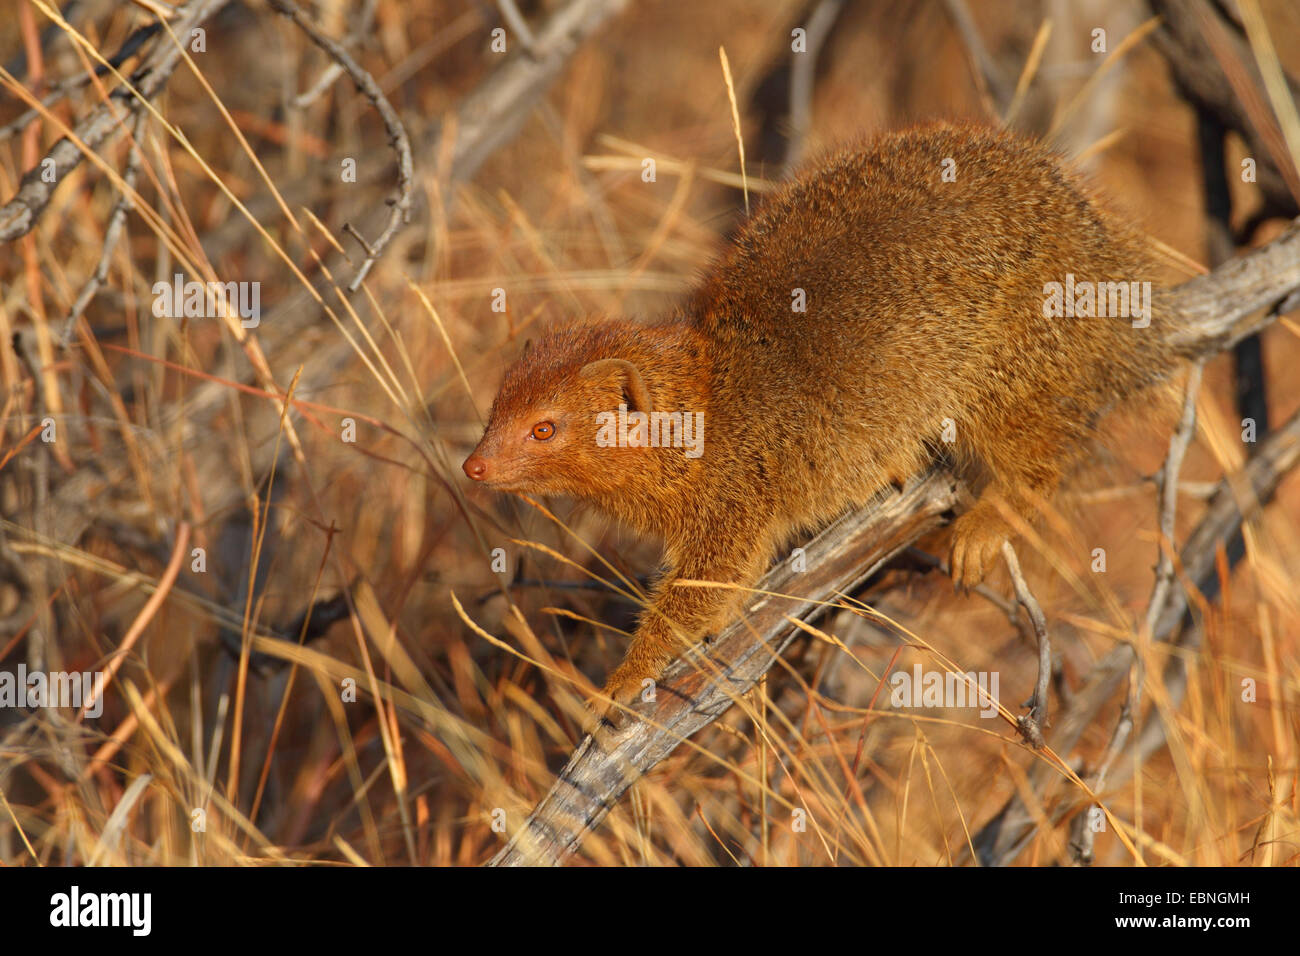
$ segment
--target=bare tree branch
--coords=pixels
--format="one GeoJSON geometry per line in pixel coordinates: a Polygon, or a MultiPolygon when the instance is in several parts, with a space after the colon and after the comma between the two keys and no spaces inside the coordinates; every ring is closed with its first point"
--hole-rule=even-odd
{"type": "Polygon", "coordinates": [[[786,154],[783,167],[787,175],[799,164],[805,150],[807,134],[812,122],[812,103],[818,59],[823,45],[842,11],[844,0],[819,0],[812,9],[805,26],[805,51],[792,55],[789,94],[789,130],[786,154]]]}
{"type": "MultiPolygon", "coordinates": [[[[124,86],[112,91],[107,102],[102,103],[72,130],[76,141],[64,136],[23,177],[17,193],[0,209],[0,243],[19,238],[33,229],[57,188],[82,161],[85,149],[94,150],[120,130],[123,123],[143,108],[142,99],[152,99],[163,89],[182,58],[183,47],[170,40],[156,44],[132,75],[134,89],[124,86]],[[53,160],[53,181],[47,181],[46,160],[53,160]]],[[[192,0],[175,18],[173,29],[179,39],[187,38],[192,30],[212,17],[232,0],[192,0]]]]}
{"type": "Polygon", "coordinates": [[[378,239],[371,243],[362,242],[366,255],[347,288],[350,293],[356,292],[374,264],[395,235],[409,220],[414,174],[409,138],[400,117],[370,73],[360,66],[340,43],[325,35],[293,0],[268,0],[272,8],[291,19],[309,38],[347,73],[362,94],[371,101],[383,121],[390,138],[390,144],[397,155],[398,177],[398,197],[390,202],[391,208],[386,226],[378,239]]]}
{"type": "MultiPolygon", "coordinates": [[[[322,96],[344,72],[344,68],[335,60],[329,65],[306,91],[294,97],[291,103],[295,109],[304,110],[322,96]]],[[[357,19],[357,26],[339,41],[344,48],[352,48],[361,44],[365,35],[369,33],[373,26],[378,0],[366,0],[357,19]]]]}
{"type": "MultiPolygon", "coordinates": [[[[89,84],[93,77],[102,77],[110,74],[110,67],[118,69],[141,49],[148,39],[162,30],[161,23],[155,22],[138,28],[129,35],[116,52],[106,58],[107,64],[97,64],[91,72],[76,75],[56,84],[40,101],[41,105],[48,108],[69,94],[89,84]]],[[[20,132],[41,115],[41,111],[30,107],[9,123],[0,127],[0,140],[5,140],[20,132]]]]}
{"type": "Polygon", "coordinates": [[[107,277],[112,257],[124,226],[127,214],[133,208],[129,193],[134,190],[140,167],[142,142],[150,115],[142,111],[137,113],[133,124],[132,141],[122,179],[126,188],[117,201],[109,218],[101,253],[96,268],[83,285],[64,322],[64,327],[60,337],[60,343],[64,348],[69,345],[78,320],[92,300],[107,277]]]}
{"type": "MultiPolygon", "coordinates": [[[[455,182],[469,179],[493,152],[516,135],[531,111],[586,37],[627,6],[628,0],[575,0],[557,12],[535,33],[531,47],[507,60],[485,83],[464,100],[457,110],[450,176],[455,182]]],[[[430,149],[433,156],[438,154],[440,145],[448,131],[445,126],[430,149]]]]}
{"type": "Polygon", "coordinates": [[[750,600],[747,620],[728,627],[709,647],[709,657],[720,674],[718,682],[689,655],[671,665],[657,686],[658,701],[644,720],[633,720],[616,732],[585,738],[551,790],[504,849],[492,860],[494,866],[560,862],[576,850],[585,833],[598,824],[634,779],[667,756],[682,741],[720,716],[767,671],[800,629],[791,626],[790,619],[807,620],[825,610],[822,602],[854,588],[919,536],[942,525],[943,516],[957,505],[957,484],[945,474],[935,470],[873,507],[845,516],[815,538],[805,549],[806,572],[797,572],[786,564],[771,572],[759,587],[776,594],[750,600]],[[793,601],[776,595],[803,592],[813,597],[793,601]]]}
{"type": "Polygon", "coordinates": [[[945,0],[945,6],[967,50],[973,76],[981,94],[985,96],[997,115],[1005,114],[1014,92],[1014,84],[989,52],[965,0],[945,0]]]}

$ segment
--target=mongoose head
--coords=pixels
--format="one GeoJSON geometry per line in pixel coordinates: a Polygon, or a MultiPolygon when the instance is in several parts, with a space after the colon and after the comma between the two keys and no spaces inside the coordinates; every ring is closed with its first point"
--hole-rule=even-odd
{"type": "Polygon", "coordinates": [[[495,489],[532,494],[561,494],[581,497],[617,486],[628,465],[614,460],[628,451],[598,441],[598,414],[615,411],[622,403],[632,410],[651,412],[650,397],[637,365],[618,355],[619,343],[612,341],[609,326],[576,326],[554,332],[526,351],[508,370],[495,399],[483,437],[462,467],[468,477],[495,489]]]}

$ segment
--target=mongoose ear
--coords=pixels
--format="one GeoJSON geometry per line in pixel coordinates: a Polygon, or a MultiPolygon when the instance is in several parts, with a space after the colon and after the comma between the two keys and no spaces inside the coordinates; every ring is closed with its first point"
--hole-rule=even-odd
{"type": "Polygon", "coordinates": [[[530,338],[525,340],[521,354],[521,358],[527,357],[531,351],[533,346],[533,340],[530,338]]]}
{"type": "Polygon", "coordinates": [[[586,378],[598,377],[616,371],[621,377],[625,394],[631,399],[632,410],[639,411],[649,414],[653,411],[651,400],[640,373],[635,365],[625,360],[611,358],[590,362],[581,369],[580,376],[586,378]]]}

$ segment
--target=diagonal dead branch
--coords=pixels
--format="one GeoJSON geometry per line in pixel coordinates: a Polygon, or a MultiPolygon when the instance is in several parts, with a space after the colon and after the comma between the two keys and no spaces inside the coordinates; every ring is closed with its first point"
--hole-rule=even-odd
{"type": "MultiPolygon", "coordinates": [[[[554,14],[534,33],[531,44],[522,55],[512,56],[460,104],[456,112],[450,171],[452,181],[468,180],[495,150],[514,138],[533,109],[584,39],[627,6],[629,0],[574,0],[554,14]]],[[[430,155],[440,155],[443,140],[450,132],[445,124],[429,148],[430,155]]]]}
{"type": "Polygon", "coordinates": [[[790,626],[789,619],[809,620],[825,609],[821,602],[854,588],[919,536],[942,525],[943,516],[958,504],[957,482],[941,471],[934,471],[871,507],[841,518],[806,546],[806,572],[799,573],[784,565],[767,575],[760,588],[778,595],[801,593],[817,596],[792,602],[780,596],[758,596],[749,603],[747,620],[728,627],[712,642],[708,657],[722,673],[718,682],[688,656],[677,660],[664,674],[657,688],[657,702],[644,720],[631,720],[620,731],[581,742],[555,785],[507,846],[494,859],[492,864],[558,863],[575,851],[586,832],[596,826],[632,782],[674,750],[679,743],[720,716],[768,670],[800,629],[790,626]]]}
{"type": "MultiPolygon", "coordinates": [[[[88,73],[76,75],[53,85],[52,89],[40,99],[41,106],[48,109],[68,95],[90,84],[93,79],[110,75],[111,69],[119,69],[131,58],[141,51],[149,39],[155,36],[163,28],[158,21],[138,28],[129,35],[114,53],[105,58],[107,64],[98,64],[88,73]]],[[[0,127],[0,142],[10,138],[23,130],[41,115],[41,111],[35,108],[29,108],[12,121],[0,127]]]]}
{"type": "Polygon", "coordinates": [[[128,212],[133,208],[129,193],[134,190],[142,159],[141,150],[149,116],[145,111],[136,114],[133,126],[132,141],[122,179],[126,188],[119,197],[109,218],[100,256],[95,269],[85,282],[64,321],[63,330],[59,338],[61,345],[66,348],[69,344],[78,321],[107,278],[113,255],[124,227],[128,212]]]}
{"type": "Polygon", "coordinates": [[[997,116],[1005,114],[1013,96],[1014,84],[988,50],[965,0],[944,0],[947,11],[966,49],[974,82],[986,103],[997,116]]]}
{"type": "Polygon", "coordinates": [[[822,48],[843,10],[845,0],[820,0],[810,9],[806,23],[806,50],[792,56],[790,68],[789,99],[789,130],[783,169],[787,175],[792,173],[804,155],[808,133],[812,124],[812,105],[815,77],[822,48]]]}

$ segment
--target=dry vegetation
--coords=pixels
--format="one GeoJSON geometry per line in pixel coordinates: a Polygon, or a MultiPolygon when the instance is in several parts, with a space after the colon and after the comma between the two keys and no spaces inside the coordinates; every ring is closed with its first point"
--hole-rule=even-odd
{"type": "MultiPolygon", "coordinates": [[[[783,156],[767,102],[806,4],[784,0],[632,1],[578,43],[525,109],[467,100],[512,56],[489,49],[499,7],[469,0],[317,2],[312,20],[347,47],[391,102],[412,144],[411,214],[354,295],[345,289],[366,253],[346,224],[374,243],[401,191],[397,154],[374,103],[344,76],[301,103],[331,62],[300,28],[260,0],[224,3],[149,106],[64,176],[33,229],[0,247],[0,670],[110,671],[102,714],[0,708],[0,863],[53,864],[482,864],[548,789],[578,739],[581,691],[617,662],[636,607],[596,582],[652,572],[656,549],[560,501],[547,513],[467,487],[457,465],[474,443],[503,365],[546,322],[582,314],[652,315],[682,294],[743,213],[736,139],[717,48],[725,46],[736,88],[752,191],[780,175],[783,156]],[[189,278],[260,282],[262,320],[155,317],[152,284],[180,272],[189,278]],[[106,247],[125,177],[136,202],[106,247]],[[74,305],[104,255],[105,275],[77,320],[74,305]],[[640,178],[645,156],[658,157],[657,182],[640,178]],[[508,573],[493,575],[493,548],[504,548],[508,573]]],[[[1066,861],[1079,792],[1003,723],[963,711],[890,709],[885,671],[941,667],[928,647],[968,671],[995,671],[1013,713],[1035,682],[1033,634],[1007,620],[1005,573],[989,582],[996,600],[956,596],[942,574],[890,571],[856,596],[897,626],[840,611],[794,642],[747,712],[735,707],[640,781],[573,858],[575,863],[962,865],[976,834],[1018,793],[1039,825],[1005,861],[1030,866],[1066,861]]],[[[1168,736],[1142,763],[1121,755],[1100,794],[1111,818],[1093,848],[1099,864],[1290,865],[1298,859],[1300,735],[1300,484],[1291,476],[1245,532],[1245,554],[1231,571],[1222,553],[1219,596],[1194,602],[1193,641],[1144,647],[1142,706],[1168,736]],[[1174,653],[1186,662],[1185,688],[1164,669],[1174,653]]],[[[1013,121],[1084,157],[1100,184],[1164,249],[1173,283],[1211,262],[1194,111],[1179,95],[1149,31],[1123,44],[1152,15],[1143,2],[969,2],[995,74],[1013,91],[1046,17],[1055,18],[1013,121]],[[1088,51],[1093,27],[1108,29],[1108,57],[1088,51]]],[[[1052,711],[1117,644],[1138,638],[1159,546],[1154,483],[1177,416],[1177,401],[1114,424],[1106,455],[1076,483],[1020,558],[1054,633],[1061,666],[1052,711]],[[1106,573],[1092,572],[1093,548],[1107,550],[1106,573]]],[[[847,4],[819,55],[804,151],[935,116],[999,121],[998,86],[981,73],[945,2],[847,4]]],[[[111,71],[86,76],[168,3],[86,2],[62,25],[49,1],[21,0],[0,25],[0,203],[16,195],[23,174],[123,81],[111,71]],[[15,124],[31,103],[57,89],[32,123],[15,124]]],[[[1245,462],[1230,356],[1207,365],[1178,503],[1178,545],[1205,510],[1204,489],[1245,462]]],[[[1300,325],[1294,313],[1263,334],[1271,421],[1281,423],[1300,406],[1300,325]]],[[[1121,687],[1065,757],[1086,775],[1102,759],[1125,697],[1121,687]]],[[[1281,0],[1261,4],[1266,34],[1294,76],[1300,66],[1300,15],[1281,0]]],[[[1234,175],[1247,146],[1228,136],[1234,227],[1260,209],[1259,189],[1234,175]]],[[[570,4],[540,0],[518,6],[535,33],[570,4]]],[[[176,41],[165,31],[148,36],[123,68],[176,41]]],[[[1286,223],[1272,217],[1247,240],[1261,245],[1286,223]]],[[[942,554],[942,532],[919,543],[942,554]]]]}

